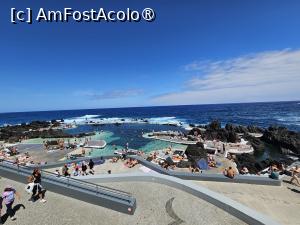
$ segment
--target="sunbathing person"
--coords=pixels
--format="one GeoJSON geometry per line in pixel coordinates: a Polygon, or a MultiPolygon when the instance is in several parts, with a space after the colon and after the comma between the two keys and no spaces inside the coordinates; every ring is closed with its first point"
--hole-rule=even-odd
{"type": "Polygon", "coordinates": [[[183,157],[178,155],[173,155],[172,158],[173,161],[178,161],[183,160],[183,157]]]}
{"type": "Polygon", "coordinates": [[[195,173],[200,172],[200,170],[197,166],[193,165],[192,164],[189,168],[190,172],[195,173]]]}
{"type": "Polygon", "coordinates": [[[109,161],[112,163],[117,163],[119,159],[118,157],[114,157],[109,161]]]}
{"type": "Polygon", "coordinates": [[[79,174],[79,168],[77,167],[76,166],[73,172],[73,176],[79,176],[80,172],[79,174]]]}
{"type": "Polygon", "coordinates": [[[244,166],[243,168],[242,166],[242,169],[240,171],[241,174],[248,174],[249,172],[248,168],[244,166]]]}
{"type": "Polygon", "coordinates": [[[280,163],[278,167],[278,168],[280,172],[279,173],[280,175],[287,174],[285,175],[290,175],[291,171],[287,170],[287,166],[283,163],[280,163]]]}
{"type": "Polygon", "coordinates": [[[127,159],[124,165],[128,167],[130,167],[132,163],[133,160],[130,158],[128,159],[127,159]]]}
{"type": "Polygon", "coordinates": [[[58,169],[56,169],[54,173],[56,176],[56,177],[60,177],[61,175],[58,169]]]}
{"type": "Polygon", "coordinates": [[[170,147],[168,147],[165,152],[165,155],[168,155],[172,153],[172,148],[170,147]]]}
{"type": "Polygon", "coordinates": [[[276,170],[277,172],[278,168],[277,166],[274,162],[273,165],[272,163],[269,169],[269,171],[271,171],[276,170]]]}
{"type": "Polygon", "coordinates": [[[164,161],[161,165],[162,167],[163,168],[167,170],[169,168],[169,164],[168,163],[164,161]]]}
{"type": "Polygon", "coordinates": [[[26,158],[30,158],[30,156],[29,152],[25,152],[24,154],[26,158]]]}
{"type": "Polygon", "coordinates": [[[155,152],[153,154],[153,159],[156,159],[158,154],[159,153],[155,152]]]}
{"type": "Polygon", "coordinates": [[[214,161],[214,160],[213,156],[209,155],[208,157],[208,161],[214,161]]]}
{"type": "Polygon", "coordinates": [[[213,167],[216,168],[217,166],[216,167],[216,162],[214,161],[209,161],[208,165],[209,167],[213,167]]]}
{"type": "Polygon", "coordinates": [[[170,165],[169,169],[174,170],[176,169],[176,165],[174,164],[172,165],[170,165]]]}
{"type": "Polygon", "coordinates": [[[151,155],[147,157],[146,160],[150,162],[153,160],[153,156],[151,155]]]}
{"type": "Polygon", "coordinates": [[[233,168],[231,167],[227,168],[229,169],[225,169],[224,174],[226,177],[233,179],[235,175],[235,172],[233,168]]]}
{"type": "Polygon", "coordinates": [[[300,175],[300,166],[297,165],[296,168],[292,168],[290,171],[292,172],[292,180],[291,178],[290,183],[294,183],[293,182],[295,179],[298,185],[299,187],[300,185],[299,177],[300,175]]]}
{"type": "Polygon", "coordinates": [[[270,169],[270,173],[269,177],[272,179],[274,179],[278,180],[279,178],[279,170],[276,164],[273,164],[271,165],[269,171],[270,169]]]}
{"type": "Polygon", "coordinates": [[[135,165],[139,164],[138,160],[134,159],[136,160],[133,160],[133,164],[135,167],[135,165]]]}
{"type": "Polygon", "coordinates": [[[135,158],[135,160],[131,160],[129,164],[128,165],[129,168],[131,168],[138,164],[138,162],[135,158]]]}

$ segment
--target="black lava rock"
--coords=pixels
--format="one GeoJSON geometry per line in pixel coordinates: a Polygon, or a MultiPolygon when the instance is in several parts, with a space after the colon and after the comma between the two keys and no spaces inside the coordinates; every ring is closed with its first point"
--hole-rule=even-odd
{"type": "Polygon", "coordinates": [[[291,151],[296,154],[300,154],[300,132],[290,131],[286,128],[282,127],[276,127],[272,126],[265,130],[262,137],[262,140],[272,145],[278,146],[282,149],[290,150],[291,151]]]}

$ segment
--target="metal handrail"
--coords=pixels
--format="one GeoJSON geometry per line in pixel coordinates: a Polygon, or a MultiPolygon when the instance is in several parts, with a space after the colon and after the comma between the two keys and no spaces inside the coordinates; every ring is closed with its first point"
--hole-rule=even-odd
{"type": "MultiPolygon", "coordinates": [[[[97,195],[101,193],[99,192],[102,191],[101,195],[102,194],[106,194],[105,195],[111,196],[111,194],[114,194],[127,199],[132,198],[132,196],[130,193],[101,185],[96,184],[85,181],[78,180],[73,178],[60,176],[59,178],[55,173],[43,170],[41,170],[42,176],[45,180],[46,179],[69,186],[77,187],[90,191],[95,191],[97,195]],[[89,187],[91,188],[87,188],[87,186],[89,187]]],[[[1,160],[1,161],[0,165],[13,170],[17,171],[18,173],[22,173],[29,176],[31,173],[29,169],[33,169],[31,167],[23,166],[21,166],[10,161],[5,160],[1,160]]],[[[117,196],[112,196],[115,197],[117,196]]]]}
{"type": "Polygon", "coordinates": [[[58,177],[57,176],[56,174],[48,171],[42,170],[40,171],[44,174],[46,174],[51,176],[55,176],[55,177],[69,180],[74,181],[76,183],[81,183],[85,185],[100,187],[102,189],[106,189],[112,192],[119,193],[127,195],[132,196],[132,194],[128,192],[127,192],[112,188],[101,185],[96,184],[89,182],[80,180],[70,177],[66,177],[62,176],[58,177]]]}
{"type": "Polygon", "coordinates": [[[57,162],[53,162],[42,165],[36,165],[34,164],[27,167],[31,169],[38,167],[42,167],[46,166],[48,168],[54,168],[60,166],[64,164],[68,164],[73,163],[84,161],[92,159],[93,160],[100,159],[102,158],[107,159],[112,158],[118,156],[114,154],[115,155],[98,156],[90,156],[82,157],[74,159],[69,159],[57,162]]]}

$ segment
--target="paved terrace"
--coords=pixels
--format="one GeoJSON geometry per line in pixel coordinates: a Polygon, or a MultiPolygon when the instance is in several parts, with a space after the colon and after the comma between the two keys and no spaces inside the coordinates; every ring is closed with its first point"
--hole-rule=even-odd
{"type": "Polygon", "coordinates": [[[299,212],[300,208],[300,187],[284,182],[279,187],[273,186],[266,186],[245,184],[233,183],[219,183],[203,181],[193,181],[198,185],[200,185],[218,193],[220,193],[240,203],[266,215],[274,219],[282,224],[289,225],[293,225],[300,224],[300,216],[299,212]]]}
{"type": "Polygon", "coordinates": [[[19,152],[22,153],[28,152],[30,154],[31,158],[32,161],[37,162],[43,162],[47,161],[49,163],[58,161],[64,157],[69,153],[73,151],[74,150],[69,149],[59,150],[45,151],[43,145],[41,144],[22,144],[24,143],[16,145],[16,146],[19,152]]]}
{"type": "MultiPolygon", "coordinates": [[[[229,201],[220,196],[218,199],[218,201],[228,201],[228,203],[233,204],[234,208],[238,207],[240,211],[243,207],[242,205],[238,206],[237,204],[239,203],[231,202],[229,201]],[[235,204],[237,206],[234,206],[235,204]],[[221,200],[222,199],[224,200],[221,200]]],[[[188,193],[190,193],[194,195],[195,197],[192,198],[194,198],[200,200],[198,201],[203,201],[203,200],[196,198],[199,197],[203,199],[207,200],[216,194],[211,193],[207,195],[211,196],[208,199],[198,196],[198,194],[195,195],[195,193],[191,192],[188,191],[188,193]]],[[[166,211],[168,212],[172,215],[171,217],[177,218],[178,222],[180,217],[176,216],[174,216],[174,210],[172,211],[166,211]]],[[[170,209],[170,204],[176,199],[172,199],[172,198],[168,200],[168,203],[166,207],[170,209]]],[[[128,188],[135,189],[130,184],[135,183],[134,180],[129,180],[131,181],[128,188]]],[[[210,202],[217,206],[221,207],[218,205],[219,203],[214,202],[215,200],[213,202],[209,201],[207,202],[205,203],[209,204],[208,202],[210,202]]],[[[177,179],[176,183],[177,182],[179,182],[180,183],[184,181],[181,181],[176,178],[171,178],[171,177],[167,179],[177,179]]],[[[229,210],[223,207],[220,208],[222,208],[231,213],[232,213],[232,210],[229,209],[229,210]]],[[[156,184],[151,183],[151,184],[147,186],[159,185],[162,186],[161,184],[156,184]]],[[[125,180],[123,179],[122,181],[127,181],[128,179],[126,178],[125,180]]],[[[109,182],[113,182],[106,179],[103,180],[105,180],[109,182]]],[[[214,208],[216,208],[222,211],[222,210],[216,207],[214,208]]],[[[159,191],[161,188],[156,189],[159,191]]],[[[247,213],[243,215],[249,215],[247,213]]],[[[140,190],[144,190],[144,188],[143,188],[140,190]]],[[[178,186],[177,183],[175,186],[178,186]]],[[[183,191],[186,191],[186,190],[183,189],[183,191]]],[[[139,203],[137,203],[138,205],[139,208],[139,203]]],[[[245,210],[248,212],[248,209],[245,210]]],[[[102,181],[103,179],[101,179],[101,183],[102,181]]],[[[127,184],[123,184],[121,185],[125,185],[127,184]]],[[[127,188],[123,188],[121,189],[125,189],[127,188]]],[[[251,211],[250,209],[250,213],[251,215],[251,211]]],[[[182,220],[184,219],[180,219],[180,221],[182,220]]],[[[116,181],[120,181],[121,180],[118,180],[116,181]]],[[[163,184],[165,185],[164,181],[163,184]]],[[[169,186],[171,185],[166,184],[169,186]]],[[[225,211],[222,212],[226,213],[225,211]]],[[[245,216],[242,216],[242,217],[243,218],[245,216]]],[[[137,181],[142,181],[140,180],[139,180],[137,181]]],[[[167,185],[166,188],[168,188],[167,185]]],[[[179,190],[178,190],[176,191],[181,191],[179,190]]],[[[205,189],[204,192],[206,192],[205,189]]],[[[201,194],[199,195],[204,195],[202,194],[201,194]]],[[[98,206],[97,206],[95,207],[100,207],[98,206]]],[[[270,224],[274,224],[272,223],[271,223],[270,224]]],[[[113,180],[115,181],[117,180],[113,180]]],[[[147,181],[149,181],[148,179],[147,181]]],[[[175,187],[177,188],[179,187],[175,187]]],[[[180,187],[179,189],[181,189],[180,187]]],[[[147,191],[146,193],[148,193],[147,191]]],[[[186,192],[185,194],[187,194],[186,192]]],[[[193,224],[192,222],[191,224],[193,224]]],[[[268,224],[270,223],[266,223],[268,224]]],[[[172,185],[171,186],[172,188],[172,185]]],[[[243,209],[242,210],[243,212],[243,209]]]]}
{"type": "MultiPolygon", "coordinates": [[[[111,187],[116,187],[125,190],[130,190],[136,198],[138,206],[134,215],[129,215],[121,213],[61,195],[50,192],[46,194],[47,203],[43,203],[37,202],[33,203],[28,201],[29,195],[25,192],[23,184],[3,178],[0,181],[0,187],[2,191],[6,184],[14,186],[22,195],[20,201],[16,200],[15,205],[18,205],[16,214],[17,220],[13,221],[7,220],[4,224],[11,225],[31,225],[35,224],[46,225],[72,225],[76,224],[95,225],[110,225],[114,224],[125,225],[129,224],[150,225],[176,225],[183,224],[194,225],[205,224],[216,225],[221,224],[236,225],[244,223],[231,215],[216,207],[204,201],[182,191],[159,184],[139,182],[125,183],[106,183],[111,187]],[[20,204],[24,204],[25,210],[20,204]]],[[[3,211],[4,218],[6,217],[4,209],[3,211]]]]}

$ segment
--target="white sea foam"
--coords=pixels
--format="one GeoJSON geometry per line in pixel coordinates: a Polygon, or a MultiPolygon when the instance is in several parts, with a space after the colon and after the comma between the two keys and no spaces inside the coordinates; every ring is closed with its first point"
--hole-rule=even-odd
{"type": "Polygon", "coordinates": [[[179,120],[175,118],[177,117],[155,117],[151,118],[147,118],[146,120],[148,120],[150,124],[169,124],[181,126],[180,125],[183,123],[179,120]]]}
{"type": "Polygon", "coordinates": [[[86,115],[81,117],[82,118],[96,118],[102,115],[86,115]]]}
{"type": "Polygon", "coordinates": [[[140,118],[122,117],[118,117],[100,118],[99,115],[86,115],[80,117],[68,118],[64,120],[64,123],[69,124],[71,124],[76,123],[77,125],[88,124],[113,124],[120,123],[118,124],[130,123],[132,124],[137,123],[154,124],[165,125],[169,125],[180,126],[186,128],[189,126],[184,122],[184,120],[177,119],[176,117],[162,117],[140,118]]]}
{"type": "Polygon", "coordinates": [[[275,117],[275,119],[284,125],[288,126],[292,125],[296,126],[300,126],[300,116],[298,116],[294,114],[292,114],[285,116],[281,116],[281,117],[279,116],[275,117]]]}
{"type": "Polygon", "coordinates": [[[64,123],[70,124],[71,123],[81,124],[86,122],[87,121],[91,121],[89,120],[97,118],[101,115],[84,115],[84,116],[69,118],[64,120],[64,123]]]}
{"type": "Polygon", "coordinates": [[[300,116],[288,116],[286,117],[279,117],[275,118],[279,121],[286,122],[300,122],[300,116]]]}

